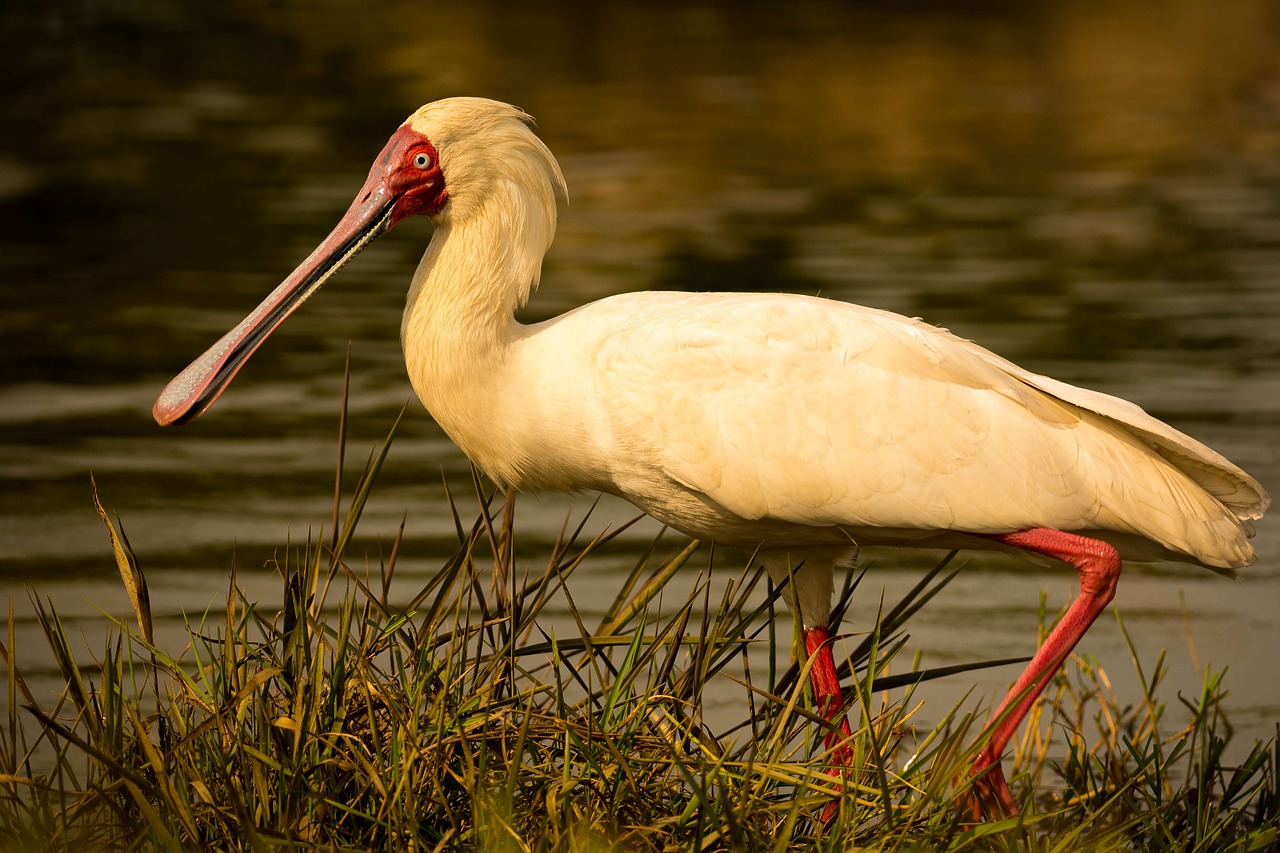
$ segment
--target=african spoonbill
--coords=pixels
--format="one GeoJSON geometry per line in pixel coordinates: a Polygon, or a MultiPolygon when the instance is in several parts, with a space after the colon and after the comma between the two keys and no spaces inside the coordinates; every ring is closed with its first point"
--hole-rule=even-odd
{"type": "MultiPolygon", "coordinates": [[[[327,239],[254,311],[172,381],[153,406],[161,425],[186,423],[207,409],[271,332],[354,255],[405,217],[422,214],[434,221],[434,234],[411,281],[401,338],[412,386],[432,416],[473,462],[496,481],[524,490],[599,490],[625,498],[658,520],[693,537],[757,553],[772,578],[782,584],[802,631],[818,706],[848,734],[827,628],[834,566],[850,561],[860,545],[1022,550],[1066,561],[1080,574],[1080,592],[988,723],[973,771],[979,803],[990,815],[1017,811],[998,760],[1010,737],[1045,684],[1113,596],[1123,559],[1183,561],[1228,574],[1255,561],[1251,524],[1270,504],[1260,483],[1214,451],[1122,400],[1028,372],[968,341],[918,320],[837,301],[786,294],[642,292],[613,296],[532,326],[513,319],[538,283],[543,257],[552,241],[564,179],[555,159],[515,107],[484,99],[450,98],[420,108],[390,137],[353,204],[327,239]]],[[[850,758],[834,734],[826,739],[838,764],[850,758]]]]}

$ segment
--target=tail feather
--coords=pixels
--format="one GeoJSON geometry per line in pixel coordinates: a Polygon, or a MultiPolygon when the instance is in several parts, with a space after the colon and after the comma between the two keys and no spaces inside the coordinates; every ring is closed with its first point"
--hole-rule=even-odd
{"type": "Polygon", "coordinates": [[[1122,533],[1113,542],[1128,559],[1190,559],[1207,567],[1229,573],[1254,562],[1258,556],[1250,541],[1255,532],[1249,520],[1261,514],[1266,502],[1253,499],[1243,505],[1224,502],[1223,493],[1231,500],[1250,493],[1238,487],[1241,479],[1184,453],[1168,453],[1148,440],[1146,432],[1099,414],[1090,414],[1096,434],[1109,434],[1115,439],[1088,448],[1106,457],[1097,461],[1094,470],[1111,472],[1112,480],[1099,494],[1116,496],[1111,502],[1103,498],[1096,515],[1097,526],[1122,533]],[[1126,531],[1159,546],[1154,552],[1123,535],[1126,531]]]}
{"type": "Polygon", "coordinates": [[[1081,409],[1098,415],[1124,428],[1196,484],[1239,521],[1260,519],[1270,505],[1270,496],[1258,481],[1213,449],[1148,414],[1136,404],[1098,391],[1076,387],[1052,378],[1033,373],[974,344],[967,342],[974,353],[1027,385],[1081,409]]]}

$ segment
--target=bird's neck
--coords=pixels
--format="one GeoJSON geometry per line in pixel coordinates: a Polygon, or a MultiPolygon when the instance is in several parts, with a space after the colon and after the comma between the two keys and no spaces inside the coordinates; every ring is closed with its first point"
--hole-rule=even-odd
{"type": "Polygon", "coordinates": [[[544,255],[555,231],[554,198],[548,215],[538,199],[522,198],[519,186],[507,185],[492,192],[487,202],[462,220],[441,219],[414,276],[402,323],[402,336],[406,365],[414,389],[433,417],[468,456],[497,478],[512,481],[498,468],[503,454],[510,455],[503,432],[519,423],[518,400],[508,393],[516,347],[512,346],[526,330],[513,316],[535,285],[544,255]]]}

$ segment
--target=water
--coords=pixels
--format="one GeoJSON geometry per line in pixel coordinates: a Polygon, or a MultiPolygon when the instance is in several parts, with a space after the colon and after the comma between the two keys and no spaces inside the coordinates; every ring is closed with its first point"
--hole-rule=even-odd
{"type": "MultiPolygon", "coordinates": [[[[20,3],[0,33],[0,78],[8,95],[0,138],[0,340],[0,573],[15,604],[17,658],[46,697],[55,686],[26,595],[51,596],[89,656],[105,642],[106,613],[128,614],[104,532],[89,501],[89,472],[124,525],[148,575],[162,639],[180,648],[184,617],[218,602],[233,562],[251,597],[279,597],[269,560],[328,521],[343,359],[351,341],[353,471],[410,395],[398,347],[399,316],[410,272],[430,234],[427,222],[407,222],[360,257],[267,344],[209,416],[181,431],[156,428],[148,410],[162,384],[245,313],[329,231],[389,133],[418,103],[453,94],[490,95],[528,108],[563,165],[572,194],[528,319],[540,319],[616,291],[651,288],[798,290],[926,317],[1040,372],[1129,398],[1222,451],[1274,489],[1280,481],[1280,336],[1280,10],[1274,3],[1114,2],[831,4],[574,4],[532,10],[485,2],[447,10],[394,1],[351,13],[314,4],[20,3]]],[[[1259,524],[1260,561],[1236,584],[1184,565],[1129,566],[1115,603],[1148,663],[1170,648],[1170,690],[1197,692],[1200,665],[1229,666],[1232,720],[1245,739],[1271,734],[1279,715],[1280,523],[1259,524]]],[[[968,571],[914,622],[912,642],[928,665],[1031,653],[1042,591],[1055,611],[1075,593],[1072,573],[977,556],[968,571]]],[[[407,590],[451,548],[439,471],[465,491],[467,463],[415,403],[392,452],[357,546],[374,564],[408,511],[402,578],[407,590]]],[[[548,495],[521,501],[520,520],[529,561],[536,566],[566,515],[581,517],[587,501],[548,495]]],[[[597,614],[613,599],[625,565],[655,530],[642,524],[594,575],[574,577],[576,603],[597,614]]],[[[906,589],[933,556],[884,557],[844,628],[864,628],[880,597],[906,589]]],[[[1116,620],[1106,615],[1083,643],[1128,696],[1137,691],[1116,620]]],[[[1017,673],[998,669],[935,687],[936,714],[977,682],[977,696],[994,697],[1017,673]]],[[[601,525],[631,517],[625,504],[609,501],[595,514],[601,525]]]]}

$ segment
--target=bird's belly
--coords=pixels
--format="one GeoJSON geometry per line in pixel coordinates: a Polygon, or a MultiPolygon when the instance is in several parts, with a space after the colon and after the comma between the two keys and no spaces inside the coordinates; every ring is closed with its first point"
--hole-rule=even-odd
{"type": "MultiPolygon", "coordinates": [[[[865,526],[851,524],[809,525],[773,518],[748,519],[730,512],[702,494],[679,488],[664,490],[660,496],[648,491],[626,492],[616,487],[601,488],[627,500],[660,522],[692,538],[750,552],[779,551],[827,553],[836,563],[863,547],[884,547],[921,549],[1016,550],[984,536],[958,530],[923,528],[865,526]]],[[[1116,547],[1123,559],[1140,561],[1175,560],[1204,564],[1185,555],[1172,552],[1141,536],[1102,529],[1082,527],[1063,531],[1105,541],[1116,547]]]]}
{"type": "Polygon", "coordinates": [[[885,546],[931,548],[962,548],[983,547],[984,540],[961,532],[931,529],[872,527],[852,525],[810,525],[774,518],[745,518],[729,511],[701,493],[677,487],[662,488],[658,495],[651,489],[637,489],[633,487],[604,489],[627,500],[658,521],[693,538],[747,551],[828,548],[847,550],[865,546],[885,546]]]}

